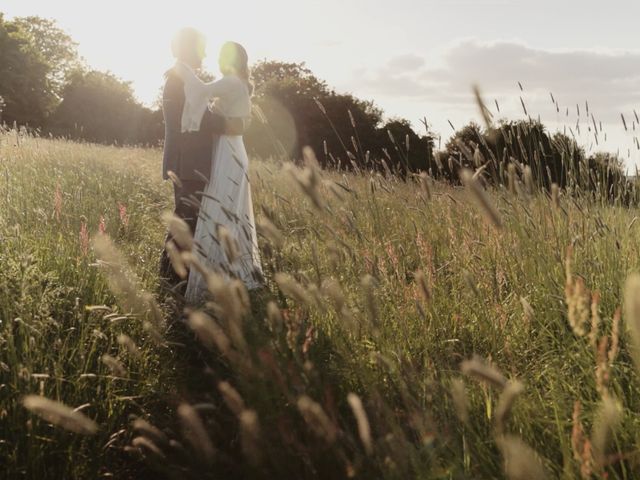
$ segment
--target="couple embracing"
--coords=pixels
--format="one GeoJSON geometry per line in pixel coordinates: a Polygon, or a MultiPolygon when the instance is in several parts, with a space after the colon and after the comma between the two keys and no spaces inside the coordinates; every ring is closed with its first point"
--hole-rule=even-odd
{"type": "MultiPolygon", "coordinates": [[[[174,180],[175,214],[187,223],[194,237],[193,254],[199,264],[228,278],[238,278],[250,290],[262,286],[262,276],[248,172],[248,159],[242,135],[251,115],[251,97],[253,89],[250,79],[247,53],[239,43],[226,42],[220,50],[219,63],[221,78],[212,82],[204,82],[196,75],[205,56],[205,38],[193,28],[180,30],[173,41],[172,51],[177,60],[175,66],[167,72],[163,95],[163,109],[165,124],[165,137],[163,163],[163,178],[174,180]],[[229,259],[222,238],[225,234],[233,243],[236,254],[229,259]]],[[[188,273],[185,295],[186,303],[195,304],[206,298],[207,282],[198,269],[192,267],[188,273]]],[[[161,277],[172,286],[179,285],[180,279],[173,270],[166,248],[161,259],[161,277]]]]}

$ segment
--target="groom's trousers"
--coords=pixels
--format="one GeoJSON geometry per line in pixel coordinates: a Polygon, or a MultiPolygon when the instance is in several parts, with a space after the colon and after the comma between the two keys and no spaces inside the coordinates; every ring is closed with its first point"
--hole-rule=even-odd
{"type": "MultiPolygon", "coordinates": [[[[206,187],[206,183],[200,180],[182,180],[180,187],[174,183],[175,210],[174,211],[175,215],[184,220],[190,228],[192,235],[195,231],[199,210],[197,205],[201,202],[202,193],[206,187]]],[[[182,280],[175,272],[172,266],[165,247],[160,262],[160,277],[172,288],[178,285],[182,280]]],[[[172,235],[168,231],[165,244],[172,240],[172,235]]]]}

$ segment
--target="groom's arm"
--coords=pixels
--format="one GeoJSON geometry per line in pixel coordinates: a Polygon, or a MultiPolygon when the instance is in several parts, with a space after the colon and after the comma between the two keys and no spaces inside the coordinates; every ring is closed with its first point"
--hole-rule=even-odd
{"type": "Polygon", "coordinates": [[[169,170],[177,174],[180,155],[181,135],[181,118],[184,105],[184,94],[182,81],[170,72],[167,75],[165,85],[163,91],[163,112],[165,127],[165,135],[163,161],[163,178],[167,180],[169,170]]]}

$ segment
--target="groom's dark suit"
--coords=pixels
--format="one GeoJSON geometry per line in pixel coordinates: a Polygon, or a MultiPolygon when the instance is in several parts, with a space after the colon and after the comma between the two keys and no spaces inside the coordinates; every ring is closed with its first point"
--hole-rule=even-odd
{"type": "MultiPolygon", "coordinates": [[[[175,214],[186,222],[194,233],[198,217],[198,209],[196,205],[200,200],[211,172],[211,165],[214,145],[217,137],[225,132],[227,125],[224,117],[206,110],[202,119],[200,130],[196,132],[181,133],[181,120],[185,99],[183,82],[173,70],[169,70],[166,75],[166,80],[163,91],[163,110],[165,126],[165,135],[163,161],[163,179],[169,179],[168,172],[173,172],[177,177],[181,185],[174,183],[175,214]]],[[[165,250],[161,256],[160,275],[172,285],[178,284],[180,280],[175,273],[165,250]]],[[[167,241],[171,240],[171,236],[167,235],[167,241]]]]}

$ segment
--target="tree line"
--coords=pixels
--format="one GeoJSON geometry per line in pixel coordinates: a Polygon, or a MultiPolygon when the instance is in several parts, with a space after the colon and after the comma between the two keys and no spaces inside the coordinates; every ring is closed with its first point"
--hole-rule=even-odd
{"type": "MultiPolygon", "coordinates": [[[[351,94],[337,92],[303,64],[263,60],[253,65],[254,99],[254,116],[245,136],[248,152],[259,157],[300,158],[303,146],[311,146],[323,168],[362,169],[395,172],[403,176],[422,171],[427,172],[434,178],[457,183],[460,168],[482,169],[486,181],[506,185],[515,174],[522,179],[528,169],[540,187],[549,189],[553,183],[562,188],[575,187],[603,191],[613,198],[619,198],[625,177],[622,162],[614,155],[603,153],[588,156],[572,137],[560,133],[550,134],[541,123],[531,119],[514,122],[503,121],[483,128],[473,123],[460,128],[442,149],[436,142],[438,137],[430,128],[426,118],[421,121],[422,131],[416,132],[408,120],[399,118],[385,119],[383,111],[372,102],[360,99],[351,94]]],[[[147,108],[136,99],[131,84],[110,73],[92,70],[79,58],[76,42],[52,21],[38,17],[24,17],[6,21],[0,12],[0,119],[2,123],[26,126],[46,134],[99,143],[159,145],[163,138],[163,120],[159,102],[154,108],[147,108]]]]}

